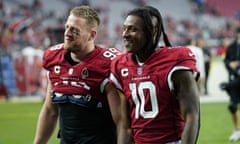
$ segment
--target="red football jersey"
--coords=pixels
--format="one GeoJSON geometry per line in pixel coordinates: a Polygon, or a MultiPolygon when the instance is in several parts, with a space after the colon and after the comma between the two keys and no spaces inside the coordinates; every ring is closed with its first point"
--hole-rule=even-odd
{"type": "Polygon", "coordinates": [[[76,65],[71,65],[65,58],[65,54],[68,52],[64,49],[63,44],[60,44],[49,48],[45,51],[43,58],[43,67],[49,71],[49,78],[54,92],[65,94],[80,95],[89,96],[100,101],[106,101],[106,98],[102,95],[98,95],[103,92],[104,87],[108,79],[110,72],[110,65],[111,61],[114,57],[121,53],[117,49],[113,48],[101,48],[96,46],[94,51],[90,53],[87,57],[76,65]]]}
{"type": "Polygon", "coordinates": [[[124,54],[113,60],[111,67],[111,80],[115,85],[118,88],[124,93],[130,105],[131,125],[133,132],[133,136],[136,144],[144,144],[148,143],[155,144],[163,144],[181,139],[181,135],[184,127],[184,121],[181,114],[177,97],[171,91],[174,89],[171,80],[172,73],[177,70],[182,69],[193,71],[197,80],[199,73],[195,66],[195,57],[189,49],[184,47],[172,48],[165,47],[157,49],[142,65],[136,63],[133,59],[133,54],[124,54]]]}

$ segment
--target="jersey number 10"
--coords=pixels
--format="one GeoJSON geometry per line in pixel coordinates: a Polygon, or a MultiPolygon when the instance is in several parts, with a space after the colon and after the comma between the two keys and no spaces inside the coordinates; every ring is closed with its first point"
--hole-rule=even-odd
{"type": "Polygon", "coordinates": [[[150,81],[146,81],[144,82],[140,82],[138,86],[137,87],[136,83],[131,83],[129,84],[129,88],[130,88],[133,101],[134,102],[136,106],[135,111],[135,118],[138,119],[140,114],[143,118],[152,118],[156,117],[159,112],[158,104],[157,100],[156,89],[155,85],[150,81]],[[144,90],[148,90],[149,91],[150,103],[148,103],[148,105],[150,104],[152,108],[150,111],[146,111],[145,108],[146,101],[146,97],[144,93],[144,90]]]}

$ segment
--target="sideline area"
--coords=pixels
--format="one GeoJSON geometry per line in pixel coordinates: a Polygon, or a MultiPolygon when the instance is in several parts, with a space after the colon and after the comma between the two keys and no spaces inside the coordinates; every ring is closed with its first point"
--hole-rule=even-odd
{"type": "Polygon", "coordinates": [[[211,64],[211,68],[209,76],[208,84],[208,88],[209,94],[207,95],[203,95],[200,97],[200,101],[203,102],[227,102],[229,99],[229,97],[226,92],[221,90],[219,87],[220,83],[223,82],[227,82],[228,80],[228,74],[225,68],[224,63],[220,60],[216,60],[218,61],[213,61],[211,64]]]}

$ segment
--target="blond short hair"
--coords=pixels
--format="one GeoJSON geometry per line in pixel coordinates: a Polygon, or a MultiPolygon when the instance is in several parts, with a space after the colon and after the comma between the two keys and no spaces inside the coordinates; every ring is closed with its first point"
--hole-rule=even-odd
{"type": "Polygon", "coordinates": [[[100,24],[100,19],[96,11],[91,8],[88,6],[80,6],[78,7],[74,7],[70,12],[70,14],[73,14],[75,16],[85,18],[87,20],[87,24],[88,24],[90,28],[94,28],[98,29],[98,28],[100,24]]]}

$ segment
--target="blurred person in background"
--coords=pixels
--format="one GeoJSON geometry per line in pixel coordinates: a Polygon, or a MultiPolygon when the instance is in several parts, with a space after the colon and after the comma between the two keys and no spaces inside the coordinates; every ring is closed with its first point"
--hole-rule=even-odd
{"type": "Polygon", "coordinates": [[[227,47],[229,46],[230,42],[230,38],[223,38],[221,41],[221,42],[218,48],[218,55],[220,55],[224,60],[226,53],[227,47]]]}
{"type": "MultiPolygon", "coordinates": [[[[172,47],[164,30],[162,18],[159,12],[156,8],[149,6],[144,6],[132,10],[128,13],[123,25],[123,31],[122,35],[126,52],[113,60],[111,64],[111,73],[110,78],[112,82],[116,87],[121,97],[122,115],[121,122],[123,122],[123,127],[120,127],[122,132],[118,138],[132,143],[131,134],[135,144],[193,144],[197,143],[200,123],[199,102],[199,94],[196,81],[198,79],[199,73],[196,67],[195,58],[194,54],[187,47],[180,47],[178,48],[172,47]],[[157,48],[161,35],[166,46],[161,48],[157,48]]],[[[127,144],[127,142],[123,142],[120,144],[127,144]]]]}
{"type": "Polygon", "coordinates": [[[238,112],[238,105],[240,102],[240,28],[239,26],[236,30],[236,37],[234,41],[227,47],[226,55],[224,60],[225,66],[228,72],[229,76],[229,82],[226,83],[226,82],[220,84],[220,88],[223,90],[227,90],[226,91],[230,97],[230,99],[228,107],[230,111],[233,124],[234,128],[234,130],[230,137],[229,138],[230,141],[236,141],[240,139],[240,128],[238,112]]]}
{"type": "Polygon", "coordinates": [[[3,99],[4,99],[8,100],[8,96],[7,87],[3,85],[5,84],[1,83],[0,84],[0,100],[3,99]]]}
{"type": "Polygon", "coordinates": [[[39,116],[34,142],[36,144],[46,144],[50,138],[56,126],[58,119],[60,130],[59,135],[61,144],[84,144],[88,143],[95,144],[116,144],[116,128],[114,124],[119,116],[117,94],[108,82],[108,78],[110,73],[110,63],[113,58],[121,52],[114,48],[101,48],[95,45],[94,42],[100,22],[99,16],[94,10],[87,6],[81,6],[79,7],[75,7],[71,10],[69,15],[65,24],[64,40],[64,44],[59,44],[51,47],[45,51],[43,58],[43,66],[48,72],[48,84],[46,98],[40,113],[39,116]]]}
{"type": "Polygon", "coordinates": [[[196,45],[196,40],[194,39],[188,39],[187,42],[187,46],[194,54],[196,58],[196,66],[198,69],[200,73],[200,76],[198,82],[198,86],[200,94],[200,95],[204,94],[205,77],[205,73],[204,56],[202,48],[201,48],[197,46],[196,45]]]}
{"type": "Polygon", "coordinates": [[[208,81],[210,72],[211,64],[211,54],[207,46],[206,47],[206,43],[205,39],[204,39],[200,37],[200,38],[197,39],[197,45],[195,46],[199,46],[197,47],[202,48],[204,59],[204,66],[205,72],[204,76],[205,74],[204,86],[203,93],[204,95],[208,95],[209,94],[208,89],[208,81]]]}

